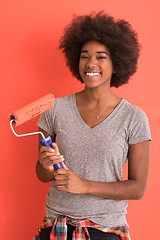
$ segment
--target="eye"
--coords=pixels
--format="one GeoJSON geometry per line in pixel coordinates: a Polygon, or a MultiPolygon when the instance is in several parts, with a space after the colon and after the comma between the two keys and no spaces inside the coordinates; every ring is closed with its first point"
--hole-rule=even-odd
{"type": "Polygon", "coordinates": [[[107,57],[103,56],[98,56],[97,59],[100,60],[107,59],[107,57]]]}
{"type": "Polygon", "coordinates": [[[82,59],[88,59],[88,56],[82,55],[79,57],[82,59]]]}

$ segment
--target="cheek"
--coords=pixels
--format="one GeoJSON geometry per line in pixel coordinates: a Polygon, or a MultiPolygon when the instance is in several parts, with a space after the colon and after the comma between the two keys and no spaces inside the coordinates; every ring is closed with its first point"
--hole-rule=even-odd
{"type": "Polygon", "coordinates": [[[105,65],[103,69],[106,69],[106,73],[113,73],[113,67],[112,63],[108,63],[107,65],[106,63],[106,67],[105,65]]]}

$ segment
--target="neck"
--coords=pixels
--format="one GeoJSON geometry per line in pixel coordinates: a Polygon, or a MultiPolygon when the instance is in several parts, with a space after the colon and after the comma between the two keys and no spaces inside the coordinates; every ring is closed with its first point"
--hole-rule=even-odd
{"type": "Polygon", "coordinates": [[[108,88],[106,89],[107,88],[99,89],[92,89],[88,88],[84,87],[86,88],[82,91],[83,97],[84,95],[85,101],[89,104],[95,105],[99,106],[97,105],[102,105],[107,103],[107,105],[111,105],[111,104],[119,99],[119,97],[114,94],[109,87],[109,90],[108,88]]]}

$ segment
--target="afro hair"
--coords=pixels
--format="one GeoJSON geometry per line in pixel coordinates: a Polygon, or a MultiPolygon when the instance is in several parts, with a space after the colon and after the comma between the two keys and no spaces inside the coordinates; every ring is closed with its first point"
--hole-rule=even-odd
{"type": "Polygon", "coordinates": [[[114,72],[112,76],[111,83],[111,87],[118,87],[122,85],[127,83],[130,77],[136,72],[137,68],[137,62],[139,55],[141,47],[138,41],[138,38],[136,33],[132,28],[130,24],[124,20],[119,20],[115,21],[112,17],[108,15],[103,12],[95,13],[94,12],[89,15],[74,17],[70,25],[67,26],[64,31],[64,34],[60,40],[59,50],[61,48],[64,54],[65,54],[67,66],[69,67],[72,74],[75,77],[83,83],[83,79],[81,77],[79,73],[79,63],[80,55],[82,47],[86,42],[91,41],[98,41],[106,46],[110,53],[113,64],[114,72]]]}

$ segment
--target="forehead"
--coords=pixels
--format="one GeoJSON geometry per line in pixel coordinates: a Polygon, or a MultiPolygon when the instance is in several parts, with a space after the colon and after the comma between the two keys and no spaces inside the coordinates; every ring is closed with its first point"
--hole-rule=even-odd
{"type": "Polygon", "coordinates": [[[103,51],[102,52],[104,51],[108,53],[109,53],[109,51],[105,44],[101,43],[97,41],[89,41],[85,43],[82,47],[81,51],[95,52],[99,52],[103,51]]]}

